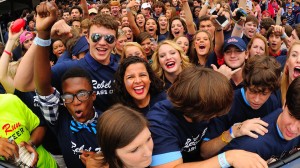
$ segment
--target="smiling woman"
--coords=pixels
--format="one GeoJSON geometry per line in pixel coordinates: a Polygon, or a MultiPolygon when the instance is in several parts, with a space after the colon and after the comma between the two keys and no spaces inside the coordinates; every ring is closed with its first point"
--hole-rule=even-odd
{"type": "Polygon", "coordinates": [[[134,108],[146,114],[150,108],[155,102],[165,99],[166,96],[164,92],[162,92],[163,88],[163,83],[155,74],[148,63],[142,58],[136,56],[132,56],[124,59],[120,65],[115,75],[115,83],[114,88],[118,98],[118,101],[123,104],[134,108]]]}

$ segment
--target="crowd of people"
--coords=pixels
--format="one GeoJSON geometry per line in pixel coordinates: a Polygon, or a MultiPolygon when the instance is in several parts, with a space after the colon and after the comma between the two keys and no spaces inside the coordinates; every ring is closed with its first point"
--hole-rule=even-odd
{"type": "Polygon", "coordinates": [[[280,159],[299,147],[300,143],[300,37],[300,15],[300,1],[262,0],[242,0],[236,1],[202,0],[140,0],[119,1],[117,0],[88,2],[84,0],[79,1],[46,1],[39,4],[33,12],[24,11],[21,17],[27,24],[19,31],[15,31],[16,22],[12,21],[7,26],[7,31],[4,37],[5,45],[0,43],[0,115],[0,159],[11,164],[32,167],[75,167],[146,168],[201,167],[205,168],[250,167],[266,168],[273,161],[280,159]]]}

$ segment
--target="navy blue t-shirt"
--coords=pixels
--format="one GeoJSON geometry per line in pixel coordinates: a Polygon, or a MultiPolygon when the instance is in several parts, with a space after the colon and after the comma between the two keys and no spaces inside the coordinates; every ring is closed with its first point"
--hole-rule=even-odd
{"type": "Polygon", "coordinates": [[[154,143],[154,147],[152,157],[152,161],[151,166],[155,166],[160,165],[177,160],[181,158],[183,159],[183,162],[189,162],[201,160],[200,155],[200,142],[207,128],[208,122],[204,121],[195,123],[189,122],[185,119],[181,111],[176,110],[168,99],[157,103],[152,107],[148,113],[147,118],[150,123],[150,131],[151,131],[154,143]]]}
{"type": "Polygon", "coordinates": [[[148,106],[144,108],[140,108],[139,111],[140,111],[146,116],[149,111],[155,104],[156,103],[160,101],[164,100],[168,97],[167,96],[165,91],[162,91],[162,92],[155,95],[151,95],[150,100],[150,102],[148,106]]]}
{"type": "Polygon", "coordinates": [[[245,121],[245,120],[254,118],[263,117],[269,114],[278,108],[280,108],[280,102],[274,94],[271,94],[269,98],[259,109],[255,110],[250,107],[246,102],[247,101],[245,97],[244,95],[243,97],[244,91],[243,89],[239,89],[234,92],[234,100],[230,110],[229,113],[223,116],[212,119],[210,123],[207,131],[204,137],[204,141],[208,141],[220,135],[225,131],[229,129],[233,124],[245,121]]]}
{"type": "Polygon", "coordinates": [[[276,60],[281,64],[281,70],[283,71],[286,61],[287,57],[286,55],[282,55],[277,57],[276,56],[276,60]]]}
{"type": "MultiPolygon", "coordinates": [[[[49,123],[48,124],[50,128],[55,134],[58,140],[59,145],[61,149],[67,167],[74,168],[81,168],[85,167],[81,160],[80,160],[79,156],[81,153],[79,152],[85,150],[88,151],[92,151],[96,152],[100,151],[100,149],[98,145],[96,135],[90,132],[86,129],[82,129],[78,132],[73,132],[70,128],[70,124],[73,119],[66,108],[64,106],[60,106],[58,110],[59,110],[59,115],[55,125],[53,125],[49,123]]],[[[101,112],[97,111],[99,117],[100,115],[101,117],[101,112]]]]}
{"type": "Polygon", "coordinates": [[[99,63],[88,53],[87,53],[84,58],[78,60],[62,62],[52,67],[52,86],[59,90],[62,94],[61,87],[61,78],[66,71],[70,68],[75,67],[80,67],[86,70],[90,75],[92,79],[93,89],[96,93],[97,97],[94,103],[95,108],[101,110],[99,111],[104,111],[114,104],[113,96],[113,91],[112,84],[114,80],[114,74],[116,71],[119,65],[114,56],[110,56],[110,61],[109,65],[103,65],[99,63]]]}
{"type": "Polygon", "coordinates": [[[286,140],[280,137],[279,129],[277,129],[277,121],[278,117],[282,111],[282,109],[278,109],[261,119],[263,120],[269,124],[268,129],[268,133],[263,136],[259,135],[257,139],[248,136],[244,136],[237,138],[233,139],[228,145],[223,148],[221,152],[222,152],[234,149],[240,149],[256,153],[260,156],[265,160],[267,160],[272,157],[279,157],[285,153],[288,152],[300,144],[300,137],[295,138],[289,141],[286,140]]]}
{"type": "Polygon", "coordinates": [[[251,39],[249,38],[244,34],[242,38],[244,41],[246,45],[247,46],[251,39]]]}

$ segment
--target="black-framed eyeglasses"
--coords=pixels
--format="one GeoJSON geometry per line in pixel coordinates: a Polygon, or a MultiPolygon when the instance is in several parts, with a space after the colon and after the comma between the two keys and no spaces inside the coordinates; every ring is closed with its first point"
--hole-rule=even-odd
{"type": "Polygon", "coordinates": [[[93,33],[91,36],[92,41],[96,43],[97,42],[101,40],[103,36],[104,38],[104,39],[107,43],[111,44],[114,43],[115,39],[115,36],[113,35],[104,35],[97,33],[93,33]]]}
{"type": "Polygon", "coordinates": [[[74,97],[76,97],[79,101],[83,102],[89,99],[90,95],[94,92],[93,91],[89,91],[83,90],[81,91],[80,91],[75,94],[66,93],[62,95],[61,96],[62,99],[64,103],[69,104],[67,103],[72,103],[74,101],[74,97]]]}

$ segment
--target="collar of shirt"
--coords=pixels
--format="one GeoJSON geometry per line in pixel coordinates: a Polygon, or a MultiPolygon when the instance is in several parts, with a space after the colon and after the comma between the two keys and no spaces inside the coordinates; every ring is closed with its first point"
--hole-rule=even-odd
{"type": "Polygon", "coordinates": [[[112,53],[110,56],[110,63],[108,65],[104,65],[98,62],[91,56],[89,52],[85,55],[85,57],[84,58],[89,65],[90,65],[92,69],[96,71],[101,68],[105,66],[114,70],[115,71],[117,70],[118,66],[118,62],[115,61],[117,60],[113,58],[112,53]]]}

